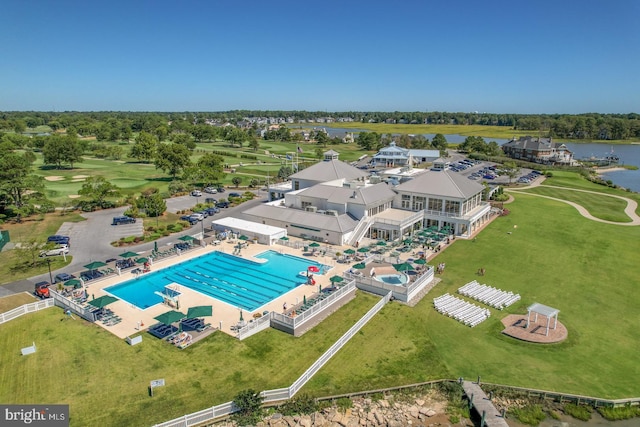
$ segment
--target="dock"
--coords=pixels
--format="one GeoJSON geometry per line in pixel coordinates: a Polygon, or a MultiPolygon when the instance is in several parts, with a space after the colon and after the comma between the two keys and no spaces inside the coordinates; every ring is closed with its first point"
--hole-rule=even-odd
{"type": "Polygon", "coordinates": [[[467,381],[463,381],[462,386],[470,402],[470,405],[477,411],[478,415],[484,419],[484,423],[480,426],[493,427],[509,427],[506,421],[499,412],[485,393],[480,387],[478,383],[467,381]]]}

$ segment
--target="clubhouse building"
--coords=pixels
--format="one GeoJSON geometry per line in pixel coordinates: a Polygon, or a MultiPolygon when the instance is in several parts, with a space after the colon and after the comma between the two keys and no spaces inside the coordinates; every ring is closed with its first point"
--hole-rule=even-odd
{"type": "Polygon", "coordinates": [[[382,182],[381,177],[355,167],[338,159],[338,153],[332,150],[325,153],[324,161],[315,164],[290,176],[290,181],[269,186],[269,202],[244,211],[242,217],[246,220],[285,229],[289,235],[337,245],[355,245],[365,238],[391,241],[413,235],[416,231],[426,227],[448,228],[453,236],[470,237],[491,217],[491,206],[482,200],[483,185],[450,171],[416,170],[403,182],[397,185],[382,182]]]}

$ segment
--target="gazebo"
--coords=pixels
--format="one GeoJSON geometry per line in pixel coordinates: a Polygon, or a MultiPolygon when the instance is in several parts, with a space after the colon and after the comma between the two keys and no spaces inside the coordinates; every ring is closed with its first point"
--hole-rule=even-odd
{"type": "Polygon", "coordinates": [[[550,321],[553,316],[554,320],[553,329],[557,329],[556,328],[558,321],[558,316],[559,310],[539,303],[534,303],[528,307],[527,328],[529,328],[530,320],[531,313],[535,313],[534,322],[537,322],[538,314],[545,316],[547,318],[546,331],[546,337],[549,333],[550,321]]]}

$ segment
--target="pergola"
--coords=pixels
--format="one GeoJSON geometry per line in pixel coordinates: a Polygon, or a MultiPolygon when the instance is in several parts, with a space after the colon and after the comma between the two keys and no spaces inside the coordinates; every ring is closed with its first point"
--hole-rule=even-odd
{"type": "Polygon", "coordinates": [[[549,333],[550,321],[553,316],[554,320],[553,329],[556,329],[559,310],[539,303],[535,303],[528,307],[527,328],[529,328],[530,320],[530,316],[533,311],[534,315],[535,313],[534,322],[537,322],[538,314],[542,315],[547,317],[546,334],[547,337],[549,333]]]}

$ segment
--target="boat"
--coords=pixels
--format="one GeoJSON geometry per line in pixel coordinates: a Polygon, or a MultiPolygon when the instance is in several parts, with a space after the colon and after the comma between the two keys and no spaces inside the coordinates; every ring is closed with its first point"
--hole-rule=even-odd
{"type": "Polygon", "coordinates": [[[612,147],[610,153],[602,157],[591,156],[582,158],[580,162],[595,166],[607,166],[615,164],[618,164],[620,160],[618,155],[615,154],[612,147]]]}

